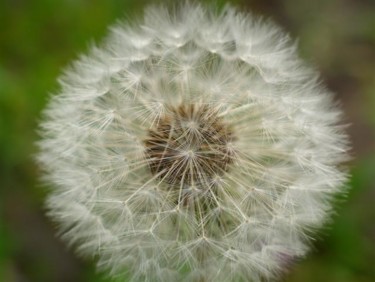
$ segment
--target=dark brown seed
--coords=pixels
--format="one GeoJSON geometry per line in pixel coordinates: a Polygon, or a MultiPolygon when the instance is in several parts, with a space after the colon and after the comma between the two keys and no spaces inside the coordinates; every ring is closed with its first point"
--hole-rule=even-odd
{"type": "Polygon", "coordinates": [[[227,171],[229,166],[233,161],[233,153],[228,147],[228,143],[233,141],[233,134],[231,130],[218,115],[218,111],[212,109],[207,105],[199,105],[189,104],[176,107],[169,107],[165,114],[154,128],[150,129],[148,136],[144,141],[146,158],[147,158],[151,172],[164,182],[172,186],[193,185],[201,189],[208,187],[216,175],[222,175],[227,171]]]}

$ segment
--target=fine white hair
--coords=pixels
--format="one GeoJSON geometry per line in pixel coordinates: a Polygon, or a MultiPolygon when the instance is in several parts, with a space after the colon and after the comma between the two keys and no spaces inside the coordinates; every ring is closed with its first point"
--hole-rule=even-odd
{"type": "Polygon", "coordinates": [[[98,266],[113,277],[133,281],[261,281],[274,278],[295,259],[304,255],[315,230],[324,224],[331,212],[331,203],[334,196],[343,189],[347,175],[340,166],[347,159],[348,139],[340,122],[342,114],[333,101],[332,95],[319,81],[318,74],[298,57],[295,43],[278,26],[228,6],[219,11],[213,11],[197,4],[181,4],[171,10],[159,5],[146,8],[144,19],[136,25],[121,23],[114,25],[103,43],[72,64],[59,79],[61,89],[58,95],[53,96],[45,111],[40,127],[42,137],[38,159],[44,170],[44,178],[52,186],[47,201],[50,216],[59,223],[62,236],[83,255],[98,257],[98,266]],[[177,165],[146,146],[160,137],[166,150],[178,141],[176,137],[164,137],[159,128],[166,128],[170,136],[177,132],[184,140],[184,148],[175,146],[173,158],[185,160],[177,165]],[[212,141],[204,141],[207,152],[198,152],[212,156],[204,162],[188,149],[190,137],[200,135],[212,141]],[[182,117],[188,117],[194,122],[183,124],[182,117]],[[167,123],[180,125],[177,131],[167,123]],[[219,137],[211,136],[208,132],[212,129],[219,137]],[[210,125],[201,125],[203,117],[210,125]],[[160,165],[152,169],[150,161],[160,165]]]}

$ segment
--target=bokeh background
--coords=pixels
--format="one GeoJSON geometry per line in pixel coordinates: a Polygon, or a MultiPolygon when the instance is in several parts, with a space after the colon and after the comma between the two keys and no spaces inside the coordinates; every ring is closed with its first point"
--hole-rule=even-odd
{"type": "MultiPolygon", "coordinates": [[[[33,160],[36,149],[35,142],[38,138],[36,130],[41,111],[48,100],[49,94],[59,91],[56,79],[64,67],[81,53],[87,51],[91,41],[99,42],[106,33],[108,26],[120,18],[132,19],[140,15],[144,6],[156,1],[122,0],[0,0],[0,281],[8,282],[21,281],[110,281],[102,275],[95,272],[94,262],[81,260],[55,236],[55,225],[46,218],[43,207],[46,190],[39,182],[40,171],[33,160]]],[[[290,273],[284,277],[283,281],[329,281],[333,282],[360,281],[375,281],[375,0],[238,0],[229,1],[246,11],[272,18],[299,40],[300,55],[315,65],[322,75],[322,79],[337,96],[342,105],[349,128],[353,148],[352,152],[353,160],[348,163],[352,176],[349,184],[351,188],[347,196],[338,201],[333,224],[321,232],[319,237],[314,243],[312,252],[291,269],[290,273]]],[[[217,0],[214,4],[221,6],[226,2],[217,0]]]]}

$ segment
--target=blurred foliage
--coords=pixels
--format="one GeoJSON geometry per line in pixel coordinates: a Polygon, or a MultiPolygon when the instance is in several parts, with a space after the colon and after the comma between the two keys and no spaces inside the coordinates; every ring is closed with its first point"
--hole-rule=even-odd
{"type": "MultiPolygon", "coordinates": [[[[41,111],[48,100],[48,94],[59,91],[56,79],[64,66],[88,49],[88,44],[93,40],[97,42],[105,35],[108,26],[120,18],[136,18],[146,4],[157,2],[142,0],[0,0],[0,189],[0,281],[108,281],[103,275],[97,274],[92,263],[80,260],[56,238],[54,225],[44,216],[43,203],[45,191],[38,183],[39,172],[33,160],[36,149],[35,143],[38,138],[36,130],[41,111]]],[[[305,259],[297,263],[285,277],[285,281],[330,281],[334,282],[359,281],[375,281],[375,181],[374,177],[375,159],[375,41],[375,0],[369,0],[268,0],[240,0],[231,2],[246,10],[272,18],[290,32],[293,37],[298,38],[302,56],[311,62],[321,71],[323,80],[342,103],[353,144],[353,159],[349,165],[353,176],[349,184],[351,188],[346,198],[337,203],[337,213],[331,226],[322,232],[320,239],[315,242],[312,253],[305,259]]],[[[223,5],[226,1],[214,1],[218,5],[223,5]]]]}

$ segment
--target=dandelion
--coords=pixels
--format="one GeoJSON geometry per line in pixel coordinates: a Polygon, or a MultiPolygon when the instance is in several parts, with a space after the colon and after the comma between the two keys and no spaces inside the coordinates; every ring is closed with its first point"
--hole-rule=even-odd
{"type": "Polygon", "coordinates": [[[339,166],[347,157],[348,139],[340,123],[341,113],[332,100],[332,96],[319,82],[318,75],[296,56],[296,47],[286,34],[272,23],[255,18],[228,6],[220,12],[213,12],[199,5],[183,4],[171,11],[162,7],[149,7],[140,25],[118,24],[112,27],[109,35],[100,47],[93,47],[88,56],[83,56],[70,67],[60,79],[61,92],[52,98],[44,113],[44,120],[41,124],[41,135],[39,160],[45,171],[45,179],[54,186],[47,200],[50,216],[59,223],[62,236],[83,255],[97,257],[99,269],[107,270],[111,276],[132,281],[260,281],[276,278],[290,262],[306,253],[314,231],[325,223],[331,211],[331,199],[341,190],[347,176],[339,166]]]}

